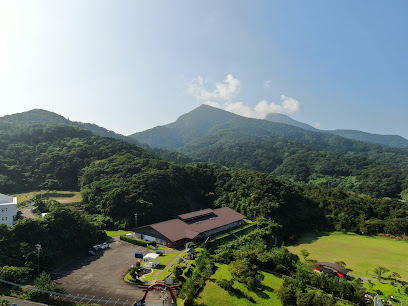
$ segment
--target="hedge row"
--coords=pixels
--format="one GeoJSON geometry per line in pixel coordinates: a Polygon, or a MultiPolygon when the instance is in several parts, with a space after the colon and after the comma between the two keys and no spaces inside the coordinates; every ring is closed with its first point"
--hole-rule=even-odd
{"type": "Polygon", "coordinates": [[[147,246],[151,245],[155,247],[156,247],[156,242],[154,241],[150,241],[136,240],[132,238],[130,238],[124,235],[121,235],[120,238],[120,240],[136,245],[142,246],[145,247],[149,247],[147,246]]]}

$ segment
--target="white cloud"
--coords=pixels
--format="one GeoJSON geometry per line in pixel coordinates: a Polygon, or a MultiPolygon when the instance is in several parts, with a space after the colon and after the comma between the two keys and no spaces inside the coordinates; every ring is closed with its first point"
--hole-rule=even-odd
{"type": "MultiPolygon", "coordinates": [[[[228,74],[223,81],[214,83],[200,76],[194,79],[188,86],[188,93],[196,98],[200,102],[238,114],[247,117],[262,119],[269,113],[294,113],[299,111],[300,103],[292,97],[281,95],[281,103],[270,102],[268,103],[265,99],[257,103],[254,108],[252,108],[241,101],[235,101],[241,86],[241,81],[233,76],[232,74],[228,74]],[[213,90],[207,89],[211,86],[215,87],[213,90]]],[[[269,80],[263,85],[270,86],[271,82],[269,80]]]]}
{"type": "Polygon", "coordinates": [[[272,80],[267,80],[263,82],[263,86],[267,88],[270,88],[272,84],[272,80]]]}
{"type": "Polygon", "coordinates": [[[196,78],[190,83],[188,88],[188,92],[199,100],[207,102],[210,100],[214,100],[219,99],[226,101],[230,101],[234,99],[239,91],[240,85],[240,80],[235,78],[230,74],[228,74],[224,81],[215,83],[215,88],[212,92],[206,89],[212,82],[200,76],[196,78]]]}

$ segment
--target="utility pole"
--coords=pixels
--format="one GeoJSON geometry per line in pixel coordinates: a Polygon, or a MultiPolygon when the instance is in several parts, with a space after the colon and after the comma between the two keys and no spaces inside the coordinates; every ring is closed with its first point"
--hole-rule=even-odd
{"type": "Polygon", "coordinates": [[[138,214],[137,211],[134,215],[135,219],[135,227],[137,227],[137,220],[138,222],[137,218],[138,214]]]}
{"type": "Polygon", "coordinates": [[[40,252],[42,248],[40,243],[36,244],[35,246],[37,250],[38,262],[37,266],[38,276],[39,274],[39,264],[40,252]]]}

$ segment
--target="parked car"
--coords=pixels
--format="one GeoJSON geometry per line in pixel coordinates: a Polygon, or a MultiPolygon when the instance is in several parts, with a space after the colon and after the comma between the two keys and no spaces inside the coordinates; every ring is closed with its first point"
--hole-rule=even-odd
{"type": "Polygon", "coordinates": [[[88,250],[86,254],[88,256],[95,256],[95,252],[91,250],[88,250]]]}
{"type": "Polygon", "coordinates": [[[103,249],[102,244],[97,244],[93,246],[94,250],[97,251],[101,249],[103,249]]]}
{"type": "Polygon", "coordinates": [[[102,247],[102,249],[106,249],[109,248],[109,244],[106,242],[105,242],[101,245],[102,247]]]}

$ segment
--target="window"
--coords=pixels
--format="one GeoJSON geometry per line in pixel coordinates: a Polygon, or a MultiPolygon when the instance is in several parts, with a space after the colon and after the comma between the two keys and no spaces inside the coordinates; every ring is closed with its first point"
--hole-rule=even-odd
{"type": "Polygon", "coordinates": [[[8,209],[9,208],[5,208],[6,213],[8,209]]]}

